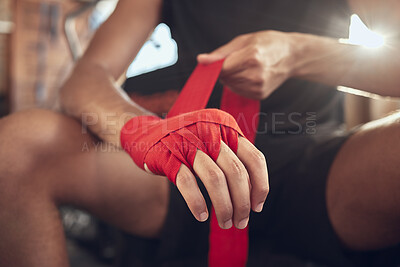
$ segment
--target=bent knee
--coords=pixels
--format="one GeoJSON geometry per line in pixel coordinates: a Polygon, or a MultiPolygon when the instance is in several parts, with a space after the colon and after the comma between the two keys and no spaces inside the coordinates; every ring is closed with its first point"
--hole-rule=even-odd
{"type": "Polygon", "coordinates": [[[42,149],[49,146],[56,150],[62,143],[68,142],[73,139],[77,140],[84,138],[82,134],[81,127],[78,122],[69,117],[53,111],[36,109],[15,113],[5,118],[0,121],[0,134],[1,140],[7,140],[7,142],[1,142],[6,146],[11,146],[15,149],[20,148],[24,150],[29,149],[42,149]]]}
{"type": "Polygon", "coordinates": [[[40,165],[44,165],[48,159],[54,160],[61,155],[64,155],[82,147],[82,142],[91,140],[90,134],[83,135],[80,124],[73,119],[56,112],[45,110],[34,109],[15,113],[0,120],[0,166],[1,176],[23,176],[27,174],[31,174],[40,165]]]}

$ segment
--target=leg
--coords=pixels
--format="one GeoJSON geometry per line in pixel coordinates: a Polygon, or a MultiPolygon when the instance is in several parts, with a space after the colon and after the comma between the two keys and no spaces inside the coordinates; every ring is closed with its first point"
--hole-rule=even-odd
{"type": "Polygon", "coordinates": [[[168,185],[166,179],[147,174],[136,167],[128,156],[123,152],[114,150],[110,147],[95,147],[95,140],[88,134],[82,134],[80,124],[70,118],[48,111],[33,110],[15,114],[0,120],[0,244],[0,266],[68,266],[63,231],[57,209],[57,204],[71,204],[83,208],[105,220],[127,231],[148,236],[155,236],[162,226],[166,213],[168,203],[168,185]]]}
{"type": "Polygon", "coordinates": [[[385,118],[365,125],[347,141],[338,154],[331,168],[327,186],[327,206],[330,219],[333,226],[340,239],[347,248],[354,250],[373,250],[395,245],[400,242],[400,151],[400,112],[385,118]]]}

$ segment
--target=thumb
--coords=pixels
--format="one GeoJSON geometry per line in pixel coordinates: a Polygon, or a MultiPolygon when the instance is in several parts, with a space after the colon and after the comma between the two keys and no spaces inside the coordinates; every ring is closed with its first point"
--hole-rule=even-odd
{"type": "Polygon", "coordinates": [[[230,42],[218,48],[212,52],[211,53],[207,53],[199,54],[197,58],[198,63],[203,64],[210,64],[217,61],[221,60],[227,57],[234,52],[242,48],[243,44],[242,39],[235,39],[230,42]]]}
{"type": "Polygon", "coordinates": [[[219,54],[217,54],[213,52],[214,53],[206,53],[200,54],[197,56],[197,60],[199,64],[210,64],[217,61],[221,60],[225,57],[223,55],[219,54]]]}

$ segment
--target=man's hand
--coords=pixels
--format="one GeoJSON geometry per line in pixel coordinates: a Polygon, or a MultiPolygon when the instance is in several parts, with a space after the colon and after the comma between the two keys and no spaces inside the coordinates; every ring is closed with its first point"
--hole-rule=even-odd
{"type": "Polygon", "coordinates": [[[237,37],[227,44],[217,49],[209,54],[202,54],[198,56],[198,63],[208,64],[224,58],[225,60],[221,74],[220,81],[234,92],[247,97],[260,100],[267,97],[284,82],[291,77],[294,64],[296,60],[295,55],[296,40],[293,34],[274,31],[264,31],[242,35],[237,37]]]}
{"type": "Polygon", "coordinates": [[[266,161],[264,155],[251,144],[243,135],[234,118],[229,114],[220,110],[212,109],[204,109],[179,115],[171,118],[163,119],[153,116],[138,116],[127,122],[121,132],[121,143],[124,149],[129,153],[136,164],[147,171],[155,174],[167,176],[178,188],[196,219],[200,221],[205,221],[209,215],[205,201],[201,193],[194,175],[194,172],[205,186],[215,210],[220,227],[228,229],[234,224],[236,228],[242,229],[246,227],[249,219],[250,208],[260,213],[268,193],[268,178],[266,161]]]}
{"type": "MultiPolygon", "coordinates": [[[[196,173],[205,186],[213,204],[220,227],[224,229],[229,229],[234,224],[237,229],[243,229],[248,225],[250,209],[256,212],[261,212],[269,190],[267,168],[266,161],[264,155],[257,149],[245,138],[239,136],[238,143],[238,149],[236,154],[222,141],[219,156],[215,162],[206,154],[198,149],[194,162],[193,168],[196,173]]],[[[200,191],[195,178],[193,174],[188,167],[182,164],[176,179],[176,184],[178,188],[195,218],[200,221],[205,221],[208,217],[208,213],[205,201],[200,191]]]]}
{"type": "Polygon", "coordinates": [[[127,94],[118,86],[116,82],[126,70],[155,27],[159,22],[162,6],[162,0],[120,0],[113,13],[94,35],[90,45],[85,53],[76,65],[72,74],[67,80],[60,90],[60,103],[62,112],[79,120],[94,134],[103,141],[120,146],[119,138],[124,119],[131,117],[150,113],[131,101],[127,94]],[[89,116],[94,119],[89,123],[83,119],[89,116]]]}

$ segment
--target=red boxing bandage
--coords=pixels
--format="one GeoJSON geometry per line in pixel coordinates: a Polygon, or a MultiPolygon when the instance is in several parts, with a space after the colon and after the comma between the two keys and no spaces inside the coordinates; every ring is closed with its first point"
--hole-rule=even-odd
{"type": "Polygon", "coordinates": [[[215,162],[218,157],[222,139],[236,154],[238,143],[238,134],[243,135],[234,118],[229,114],[223,111],[215,109],[203,109],[203,110],[187,113],[167,119],[163,119],[153,116],[141,116],[135,117],[126,123],[121,132],[121,143],[123,148],[127,151],[138,166],[144,169],[144,162],[151,172],[160,175],[167,176],[171,182],[176,183],[176,176],[182,163],[192,170],[195,156],[198,149],[209,155],[215,162]]]}
{"type": "MultiPolygon", "coordinates": [[[[123,127],[121,134],[121,143],[123,147],[131,156],[137,165],[144,169],[144,163],[154,173],[167,176],[175,184],[177,174],[182,163],[192,169],[194,159],[197,149],[206,153],[215,161],[219,155],[221,140],[224,141],[236,154],[238,145],[238,135],[247,137],[250,141],[254,142],[258,121],[258,114],[261,102],[244,98],[225,88],[221,103],[221,110],[211,109],[204,109],[222,68],[223,60],[208,65],[198,65],[188,80],[174,105],[168,114],[168,119],[164,120],[154,116],[139,116],[132,119],[123,127]],[[241,118],[237,124],[235,119],[241,118]],[[239,129],[244,129],[244,135],[239,129]]],[[[241,230],[234,228],[224,230],[219,228],[214,209],[211,213],[210,234],[209,267],[242,267],[246,265],[248,250],[248,228],[241,230]]]]}

